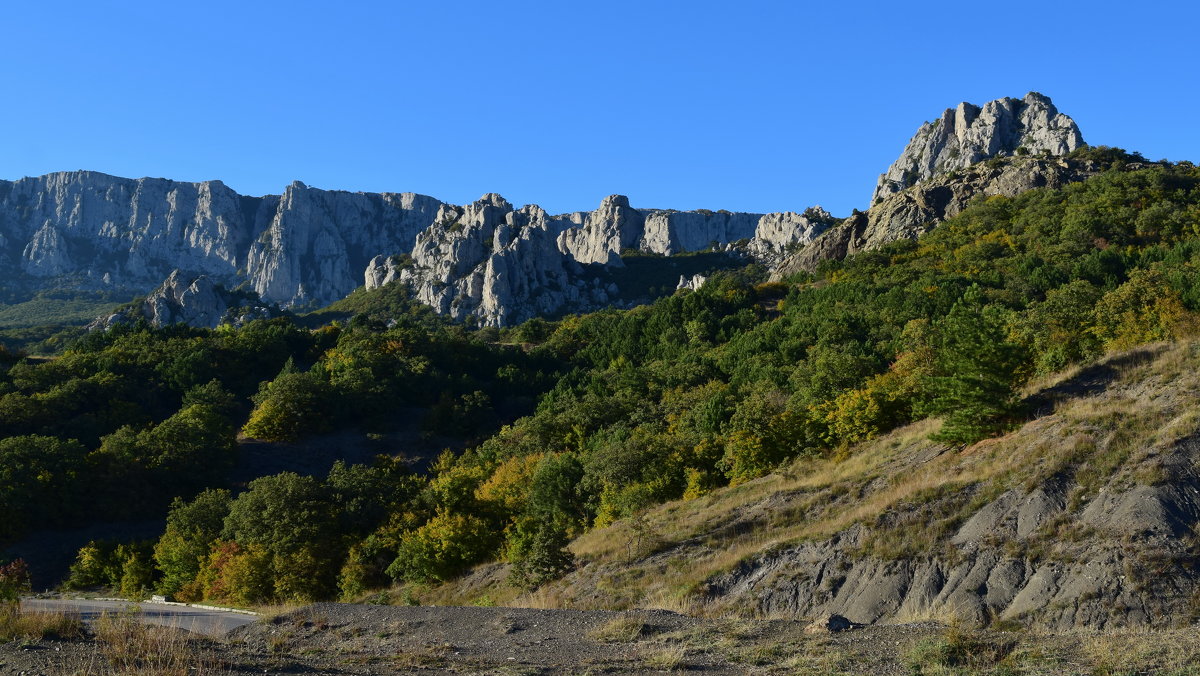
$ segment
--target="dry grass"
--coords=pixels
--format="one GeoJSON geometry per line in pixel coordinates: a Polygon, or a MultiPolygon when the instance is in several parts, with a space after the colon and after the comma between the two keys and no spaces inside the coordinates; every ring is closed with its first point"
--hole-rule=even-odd
{"type": "Polygon", "coordinates": [[[34,641],[50,638],[65,639],[80,638],[83,634],[83,625],[79,618],[59,612],[45,612],[21,610],[17,604],[7,603],[0,603],[0,642],[6,642],[15,640],[34,641]]]}
{"type": "Polygon", "coordinates": [[[632,642],[643,636],[647,629],[645,617],[638,615],[622,615],[588,632],[588,638],[600,642],[610,643],[617,642],[632,642]]]}
{"type": "Polygon", "coordinates": [[[561,609],[571,607],[570,603],[561,589],[549,585],[521,595],[504,604],[513,607],[537,609],[561,609]]]}
{"type": "Polygon", "coordinates": [[[907,651],[906,660],[912,673],[925,674],[960,673],[960,670],[967,670],[971,673],[985,673],[999,666],[1010,667],[1009,658],[1017,644],[1016,640],[1008,637],[981,634],[952,625],[944,633],[943,637],[918,641],[907,651]]]}
{"type": "Polygon", "coordinates": [[[198,647],[197,642],[186,632],[179,629],[142,624],[131,614],[105,614],[92,623],[98,652],[110,669],[109,673],[149,676],[186,676],[190,674],[218,673],[222,671],[219,662],[198,647]]]}
{"type": "Polygon", "coordinates": [[[1162,673],[1182,676],[1186,674],[1200,674],[1200,641],[1192,631],[1170,637],[1159,632],[1103,634],[1087,637],[1080,642],[1080,657],[1090,665],[1094,674],[1114,674],[1162,673]]]}
{"type": "MultiPolygon", "coordinates": [[[[956,450],[927,440],[940,422],[924,420],[855,447],[836,459],[802,460],[769,476],[692,499],[671,502],[578,538],[570,547],[581,565],[573,575],[519,598],[497,578],[450,583],[436,593],[434,602],[468,602],[485,594],[498,604],[540,608],[661,608],[688,614],[716,616],[731,610],[705,601],[707,582],[747,561],[808,541],[820,541],[855,527],[863,529],[863,546],[851,554],[895,558],[917,551],[955,554],[949,539],[975,511],[1007,490],[1032,491],[1054,478],[1067,477],[1078,486],[1069,499],[1071,511],[1080,509],[1102,489],[1152,485],[1171,478],[1160,460],[1176,443],[1200,430],[1200,342],[1151,345],[1112,355],[1092,367],[1076,368],[1030,386],[1029,395],[1054,387],[1054,413],[1031,420],[1013,433],[956,450]],[[658,545],[630,556],[636,541],[652,536],[658,545]]],[[[1054,552],[1074,545],[1070,533],[1084,534],[1077,519],[1070,514],[1055,522],[1058,535],[1027,545],[1054,552]]]]}
{"type": "Polygon", "coordinates": [[[253,609],[258,615],[261,621],[273,623],[277,621],[282,617],[293,613],[306,606],[305,604],[295,603],[279,603],[254,607],[253,609]]]}
{"type": "Polygon", "coordinates": [[[644,665],[649,669],[657,671],[675,671],[687,668],[685,661],[687,654],[686,648],[678,645],[657,650],[646,656],[643,660],[644,665]]]}

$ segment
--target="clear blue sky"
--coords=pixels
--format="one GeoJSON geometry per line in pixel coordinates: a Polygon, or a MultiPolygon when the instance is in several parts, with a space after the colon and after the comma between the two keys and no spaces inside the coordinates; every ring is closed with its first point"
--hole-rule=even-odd
{"type": "Polygon", "coordinates": [[[552,212],[594,208],[607,193],[627,193],[636,206],[760,211],[799,210],[818,202],[840,215],[866,205],[875,181],[921,122],[962,100],[977,102],[1039,90],[1077,120],[1087,141],[1138,150],[1151,158],[1200,160],[1200,78],[1196,45],[1200,14],[1195,2],[826,2],[727,0],[571,2],[64,2],[7,2],[4,17],[1,179],[88,168],[124,176],[160,176],[183,180],[221,179],[243,194],[277,193],[293,179],[329,189],[420,192],[459,204],[496,191],[516,204],[537,203],[552,212]]]}

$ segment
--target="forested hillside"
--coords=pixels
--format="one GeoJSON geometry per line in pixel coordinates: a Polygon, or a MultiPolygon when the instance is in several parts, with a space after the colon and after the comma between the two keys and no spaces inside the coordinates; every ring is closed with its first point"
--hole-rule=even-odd
{"type": "Polygon", "coordinates": [[[430,583],[449,579],[477,563],[502,557],[512,563],[512,582],[531,589],[571,568],[568,540],[667,500],[696,498],[721,486],[744,483],[798,457],[845,457],[856,444],[923,417],[941,417],[937,439],[960,445],[1005,432],[1028,415],[1016,392],[1026,381],[1119,349],[1191,333],[1200,305],[1200,170],[1188,162],[1128,171],[1134,156],[1102,148],[1077,151],[1112,168],[1087,182],[981,201],[918,240],[899,242],[821,267],[816,274],[768,284],[755,268],[718,273],[696,292],[682,291],[641,308],[530,322],[511,330],[469,330],[420,311],[392,286],[349,300],[332,311],[355,317],[343,324],[309,316],[310,329],[286,319],[252,322],[239,329],[121,327],[87,336],[52,361],[31,361],[1,352],[0,541],[11,541],[32,529],[169,511],[166,532],[151,547],[96,545],[82,551],[71,581],[237,603],[360,596],[395,580],[430,583]],[[406,449],[390,447],[374,466],[335,465],[324,478],[282,473],[232,487],[225,478],[238,453],[238,436],[285,443],[341,430],[385,436],[401,411],[422,408],[428,431],[463,438],[470,450],[443,454],[426,475],[397,460],[406,449]]]}

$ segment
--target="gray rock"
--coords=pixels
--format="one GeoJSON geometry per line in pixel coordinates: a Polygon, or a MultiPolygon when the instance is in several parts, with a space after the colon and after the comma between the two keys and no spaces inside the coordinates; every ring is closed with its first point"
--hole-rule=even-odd
{"type": "Polygon", "coordinates": [[[813,206],[799,214],[788,212],[768,214],[760,218],[756,226],[753,238],[748,247],[748,252],[757,259],[770,264],[777,264],[789,253],[806,245],[839,221],[819,206],[813,206]]]}
{"type": "Polygon", "coordinates": [[[558,239],[559,249],[579,263],[585,264],[596,263],[621,266],[620,253],[623,249],[635,247],[643,238],[645,229],[645,217],[642,212],[631,207],[628,198],[622,195],[611,195],[603,200],[599,208],[588,215],[582,228],[565,229],[558,239]]]}
{"type": "Polygon", "coordinates": [[[768,616],[821,617],[836,614],[869,624],[927,618],[956,619],[979,626],[997,619],[1014,619],[1031,626],[1053,629],[1174,626],[1190,615],[1195,595],[1200,593],[1200,570],[1173,562],[1190,561],[1195,530],[1200,526],[1200,444],[1190,437],[1161,453],[1166,482],[1155,486],[1133,485],[1120,473],[1113,474],[1097,493],[1070,507],[1066,498],[1081,488],[1068,477],[1055,477],[1029,490],[1015,487],[982,504],[942,546],[931,546],[919,555],[889,560],[861,555],[866,528],[857,524],[828,538],[767,550],[708,582],[711,607],[750,608],[768,616]],[[1086,534],[1077,538],[1060,538],[1062,532],[1086,534]]]}
{"type": "Polygon", "coordinates": [[[698,291],[707,279],[703,274],[697,274],[690,277],[681,274],[676,290],[683,290],[698,291]]]}
{"type": "Polygon", "coordinates": [[[1078,127],[1070,117],[1058,112],[1049,98],[1031,91],[1022,99],[1004,98],[988,102],[981,108],[965,102],[945,111],[940,118],[922,125],[899,157],[879,179],[871,200],[872,204],[934,176],[970,166],[990,157],[1011,155],[1020,151],[1035,154],[1045,152],[1051,155],[1062,155],[1085,145],[1078,127]]]}
{"type": "Polygon", "coordinates": [[[837,614],[826,614],[813,621],[804,628],[804,632],[808,634],[823,634],[836,633],[852,629],[856,626],[849,619],[837,614]]]}
{"type": "Polygon", "coordinates": [[[205,275],[187,275],[177,269],[154,291],[139,303],[123,312],[98,318],[88,326],[88,330],[107,330],[119,324],[131,322],[143,317],[152,325],[161,327],[177,323],[182,323],[197,327],[214,328],[221,323],[230,307],[231,295],[205,275]]]}
{"type": "Polygon", "coordinates": [[[126,179],[81,170],[0,183],[0,236],[5,242],[0,258],[25,274],[29,286],[70,283],[144,293],[154,288],[176,268],[190,270],[230,287],[246,282],[268,300],[287,305],[306,302],[327,303],[342,297],[357,286],[361,271],[376,254],[409,251],[417,233],[430,225],[441,203],[429,197],[411,194],[374,194],[316,190],[295,182],[282,196],[248,197],[239,195],[218,181],[186,183],[154,178],[126,179]]]}

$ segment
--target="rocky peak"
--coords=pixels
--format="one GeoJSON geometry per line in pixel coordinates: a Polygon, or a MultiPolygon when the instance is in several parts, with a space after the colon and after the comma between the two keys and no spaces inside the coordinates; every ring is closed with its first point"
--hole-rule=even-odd
{"type": "Polygon", "coordinates": [[[964,210],[979,196],[999,195],[1012,197],[1035,188],[1058,189],[1068,184],[1085,180],[1102,172],[1109,165],[1089,158],[1029,156],[1008,158],[997,162],[980,163],[955,173],[938,176],[895,194],[883,198],[867,212],[857,212],[829,229],[802,248],[783,259],[774,272],[776,279],[798,272],[813,272],[822,261],[840,259],[860,251],[869,250],[900,239],[914,239],[964,210]]]}
{"type": "Polygon", "coordinates": [[[614,194],[606,197],[601,201],[600,209],[613,209],[619,207],[630,207],[629,197],[622,195],[614,194]]]}
{"type": "Polygon", "coordinates": [[[980,107],[964,102],[952,109],[946,109],[939,119],[923,124],[909,142],[901,155],[879,179],[872,198],[872,204],[936,175],[967,167],[991,157],[1028,153],[1062,155],[1085,145],[1078,127],[1070,117],[1059,112],[1049,98],[1036,92],[1030,92],[1022,99],[1004,98],[991,101],[980,107]]]}
{"type": "Polygon", "coordinates": [[[748,252],[756,258],[769,264],[777,263],[790,252],[810,242],[840,220],[818,205],[809,208],[799,214],[792,212],[773,213],[765,215],[758,221],[753,238],[748,247],[748,252]]]}
{"type": "Polygon", "coordinates": [[[610,195],[603,200],[598,209],[589,214],[583,227],[564,231],[559,240],[559,247],[562,252],[571,255],[575,261],[584,264],[598,263],[606,265],[621,266],[620,253],[623,249],[636,246],[644,234],[645,218],[642,212],[631,207],[627,197],[620,195],[610,195]]]}

